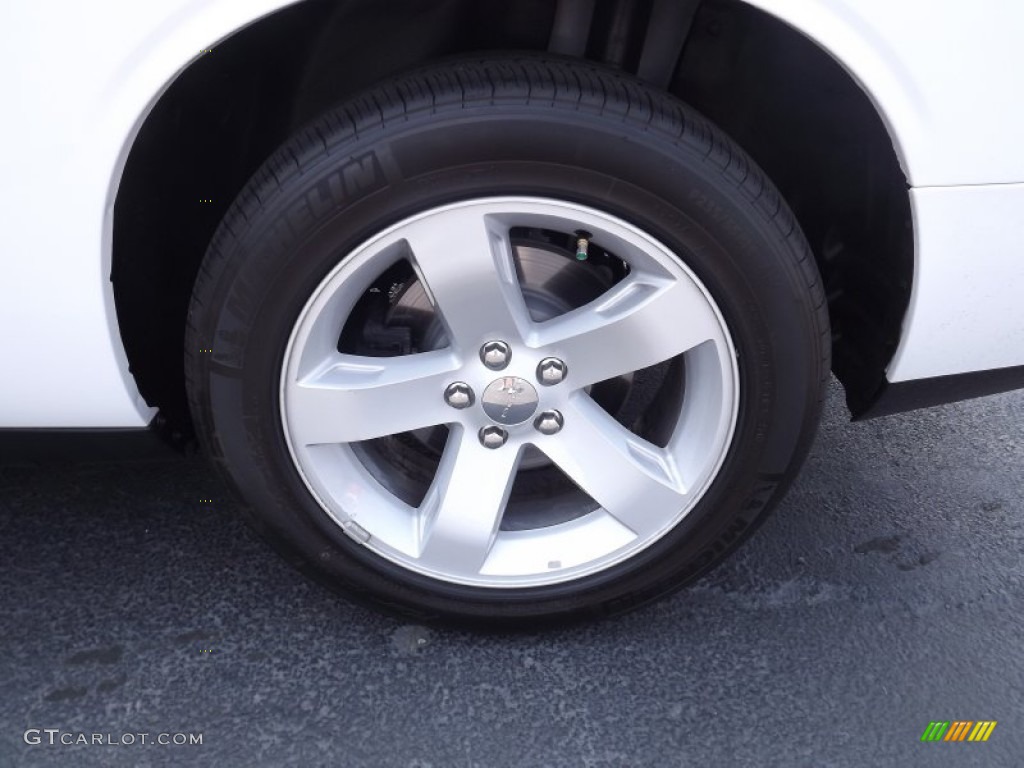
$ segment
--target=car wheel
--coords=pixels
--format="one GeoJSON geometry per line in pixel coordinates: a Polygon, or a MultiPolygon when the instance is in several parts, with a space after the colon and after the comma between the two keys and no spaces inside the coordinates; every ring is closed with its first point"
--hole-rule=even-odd
{"type": "Polygon", "coordinates": [[[231,207],[208,251],[194,289],[187,335],[186,365],[192,413],[206,450],[241,495],[254,525],[302,568],[352,597],[423,620],[440,618],[510,624],[605,615],[634,607],[688,583],[726,556],[777,502],[806,453],[817,422],[828,369],[828,323],[817,269],[792,214],[756,165],[715,127],[673,98],[599,66],[529,56],[450,61],[391,80],[333,110],[289,140],[258,172],[231,207]]]}

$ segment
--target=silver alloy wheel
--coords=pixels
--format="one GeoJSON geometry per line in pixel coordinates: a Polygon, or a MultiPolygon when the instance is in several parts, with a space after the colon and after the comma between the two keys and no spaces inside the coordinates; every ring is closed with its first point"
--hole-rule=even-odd
{"type": "Polygon", "coordinates": [[[287,344],[280,384],[281,418],[292,459],[310,493],[347,534],[377,554],[413,572],[458,584],[503,588],[556,584],[602,571],[637,554],[675,527],[701,498],[721,466],[730,445],[738,411],[738,374],[734,347],[720,311],[697,277],[664,245],[625,221],[580,204],[539,198],[505,197],[472,200],[433,208],[394,225],[356,248],[322,281],[300,313],[287,344]],[[591,234],[590,243],[608,250],[628,265],[628,274],[594,301],[540,323],[532,319],[518,281],[510,233],[515,226],[591,234]],[[449,343],[443,348],[392,357],[368,357],[338,352],[338,336],[360,298],[387,268],[408,259],[443,321],[449,343]],[[664,447],[643,439],[618,422],[590,396],[593,385],[681,356],[685,363],[684,395],[664,447]],[[532,445],[596,502],[597,508],[568,521],[518,531],[500,528],[519,464],[532,445]],[[418,506],[402,500],[377,479],[359,456],[357,442],[446,424],[449,432],[433,481],[418,506]],[[449,406],[444,393],[457,381],[477,392],[506,388],[517,415],[503,421],[490,417],[479,402],[460,410],[449,406]],[[568,376],[558,384],[534,387],[540,362],[548,357],[564,361],[568,376]],[[510,345],[508,366],[497,373],[480,360],[484,345],[498,339],[510,345]],[[563,425],[552,435],[534,428],[534,415],[557,410],[563,425]],[[498,423],[508,432],[507,440],[495,449],[482,445],[480,431],[498,423]],[[515,399],[529,388],[528,403],[515,399]]]}

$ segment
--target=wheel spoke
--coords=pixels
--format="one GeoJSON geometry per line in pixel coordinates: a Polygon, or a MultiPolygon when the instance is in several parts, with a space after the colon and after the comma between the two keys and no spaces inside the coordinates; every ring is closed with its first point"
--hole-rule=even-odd
{"type": "Polygon", "coordinates": [[[360,441],[442,423],[451,418],[452,412],[443,401],[444,388],[453,380],[459,362],[448,349],[387,359],[336,354],[288,389],[285,395],[292,435],[304,445],[360,441]]]}
{"type": "Polygon", "coordinates": [[[474,349],[487,339],[514,341],[521,339],[529,320],[515,269],[507,227],[477,212],[458,209],[408,227],[405,236],[422,280],[440,311],[457,347],[463,351],[474,349]]]}
{"type": "Polygon", "coordinates": [[[449,573],[478,574],[485,561],[498,530],[518,464],[518,452],[513,449],[494,450],[483,447],[472,430],[457,428],[451,434],[434,480],[420,508],[421,540],[420,563],[426,567],[449,573]]]}
{"type": "Polygon", "coordinates": [[[641,274],[626,279],[595,301],[541,326],[531,337],[534,343],[567,361],[573,386],[580,387],[632,372],[665,361],[706,341],[720,338],[720,323],[700,289],[689,280],[641,274]]]}
{"type": "Polygon", "coordinates": [[[564,410],[565,426],[557,436],[538,440],[536,444],[554,462],[583,490],[613,516],[640,536],[651,533],[666,520],[666,510],[680,509],[686,501],[686,491],[677,471],[673,457],[667,452],[636,436],[617,422],[585,393],[577,393],[564,410]]]}

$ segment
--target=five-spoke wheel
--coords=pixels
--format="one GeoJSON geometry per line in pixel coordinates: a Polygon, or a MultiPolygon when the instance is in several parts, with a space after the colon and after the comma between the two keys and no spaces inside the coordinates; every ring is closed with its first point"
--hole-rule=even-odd
{"type": "MultiPolygon", "coordinates": [[[[695,504],[725,457],[737,413],[736,356],[721,314],[705,288],[663,244],[622,220],[578,204],[534,198],[476,199],[438,207],[404,220],[355,249],[317,288],[300,315],[285,354],[281,387],[281,412],[291,452],[307,486],[332,519],[371,550],[410,570],[453,582],[495,587],[551,584],[593,573],[632,556],[675,526],[695,504]],[[403,261],[411,265],[410,278],[431,300],[419,323],[440,325],[430,349],[378,358],[338,351],[338,342],[356,307],[377,279],[403,261]],[[514,232],[544,232],[552,242],[581,228],[589,231],[591,247],[620,262],[621,279],[580,307],[554,292],[545,307],[561,301],[564,312],[537,322],[531,315],[529,298],[545,286],[528,283],[514,232]],[[404,487],[407,462],[397,455],[373,461],[358,447],[365,442],[442,426],[448,431],[434,474],[418,504],[392,489],[404,487]],[[661,409],[663,440],[645,439],[590,393],[610,381],[626,391],[615,406],[652,380],[636,373],[659,366],[657,384],[687,396],[649,399],[661,409]],[[575,485],[575,509],[556,507],[514,530],[501,526],[506,512],[515,517],[514,485],[550,484],[551,464],[575,485]],[[521,467],[522,457],[539,454],[530,467],[521,467]]],[[[528,255],[550,275],[602,268],[578,263],[569,249],[531,245],[528,255]]]]}

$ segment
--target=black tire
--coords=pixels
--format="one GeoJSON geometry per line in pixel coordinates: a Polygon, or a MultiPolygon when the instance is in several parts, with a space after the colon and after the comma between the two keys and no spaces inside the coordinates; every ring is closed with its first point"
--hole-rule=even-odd
{"type": "Polygon", "coordinates": [[[293,137],[265,163],[232,205],[209,247],[194,289],[188,322],[185,365],[192,413],[205,450],[244,500],[251,523],[301,568],[352,598],[423,621],[441,619],[516,625],[614,614],[642,605],[699,577],[735,548],[779,501],[809,448],[819,417],[829,369],[829,330],[821,282],[810,251],[790,210],[760,169],[715,126],[669,95],[654,91],[629,77],[590,64],[529,56],[449,61],[390,81],[330,112],[293,137]],[[719,305],[736,345],[741,406],[731,447],[718,475],[698,504],[672,531],[630,560],[576,581],[526,589],[493,590],[447,583],[411,573],[369,551],[333,523],[306,489],[293,464],[282,433],[277,386],[289,332],[310,294],[341,257],[374,233],[424,208],[463,199],[510,194],[561,198],[603,210],[644,229],[683,257],[719,305]]]}

